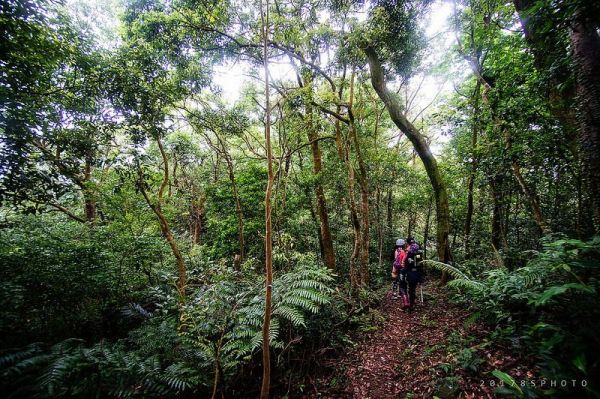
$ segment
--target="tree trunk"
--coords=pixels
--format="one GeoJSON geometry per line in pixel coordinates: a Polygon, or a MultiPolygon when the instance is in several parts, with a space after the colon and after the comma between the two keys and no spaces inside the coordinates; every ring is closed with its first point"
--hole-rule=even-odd
{"type": "Polygon", "coordinates": [[[415,222],[415,214],[413,211],[413,209],[409,209],[409,212],[407,216],[407,226],[408,224],[407,233],[407,237],[412,237],[413,233],[413,230],[415,222]]]}
{"type": "Polygon", "coordinates": [[[479,102],[481,83],[478,79],[476,85],[473,100],[472,127],[471,132],[471,168],[467,186],[468,190],[467,205],[467,213],[465,218],[464,233],[464,249],[465,259],[470,259],[470,246],[471,226],[474,206],[473,201],[474,182],[476,177],[478,163],[477,150],[476,151],[479,131],[479,126],[478,121],[480,109],[479,102]]]}
{"type": "Polygon", "coordinates": [[[226,148],[223,148],[228,169],[228,174],[230,182],[232,186],[232,192],[233,192],[236,209],[236,213],[238,222],[238,241],[239,249],[240,263],[244,261],[245,255],[245,250],[244,227],[244,218],[241,203],[239,196],[237,185],[234,172],[233,163],[228,153],[226,148]]]}
{"type": "MultiPolygon", "coordinates": [[[[437,163],[424,138],[421,134],[408,120],[403,113],[400,105],[386,87],[384,78],[383,69],[376,53],[372,47],[369,47],[364,50],[368,58],[372,84],[375,90],[386,106],[392,120],[401,131],[408,137],[423,163],[433,188],[436,202],[437,228],[437,246],[438,256],[440,261],[446,263],[451,261],[451,254],[448,240],[449,230],[449,213],[448,196],[445,183],[442,178],[438,168],[437,163]]],[[[444,272],[440,284],[446,284],[448,276],[444,272]]]]}
{"type": "Polygon", "coordinates": [[[376,202],[377,224],[377,232],[378,254],[378,264],[380,268],[383,264],[383,221],[381,209],[381,191],[379,186],[377,186],[376,191],[376,202]]]}
{"type": "Polygon", "coordinates": [[[84,199],[84,203],[86,219],[87,223],[93,226],[97,215],[97,208],[93,193],[91,189],[87,186],[91,180],[92,155],[86,155],[85,160],[84,172],[83,181],[83,187],[82,187],[84,199]]]}
{"type": "Polygon", "coordinates": [[[530,189],[521,172],[520,167],[514,156],[511,156],[511,167],[514,175],[518,182],[520,187],[528,202],[530,206],[535,220],[539,228],[543,234],[547,234],[551,232],[551,231],[542,213],[540,205],[537,197],[534,192],[530,189]]]}
{"type": "Polygon", "coordinates": [[[163,180],[159,189],[156,204],[151,200],[146,190],[141,171],[138,171],[140,174],[138,182],[138,187],[148,205],[158,218],[161,231],[167,241],[176,260],[178,268],[178,275],[177,288],[180,303],[185,302],[185,292],[187,281],[187,273],[184,260],[167,220],[162,211],[162,206],[164,191],[168,184],[169,178],[169,166],[168,159],[160,138],[157,138],[157,143],[163,162],[163,180]]]}
{"type": "Polygon", "coordinates": [[[370,226],[368,196],[368,184],[366,168],[358,136],[352,108],[353,104],[354,90],[354,82],[355,74],[353,70],[351,75],[348,110],[349,120],[350,135],[355,148],[359,169],[359,183],[361,203],[361,215],[362,223],[361,227],[360,252],[360,267],[361,285],[369,285],[369,234],[370,226]]]}
{"type": "Polygon", "coordinates": [[[318,141],[318,133],[315,128],[313,118],[314,118],[312,104],[312,79],[309,77],[305,79],[309,97],[306,102],[306,111],[307,133],[311,149],[313,165],[313,172],[316,178],[314,185],[316,200],[317,212],[319,216],[320,226],[320,235],[322,247],[322,253],[325,265],[330,269],[334,271],[336,262],[333,245],[333,241],[329,225],[328,214],[323,187],[321,183],[322,159],[318,141]]]}
{"type": "Polygon", "coordinates": [[[356,262],[360,254],[361,246],[361,228],[356,207],[355,196],[354,198],[355,188],[354,184],[355,178],[355,174],[354,169],[349,159],[349,143],[346,143],[345,150],[345,160],[348,171],[348,193],[350,208],[351,223],[353,228],[354,236],[354,241],[353,250],[350,259],[350,278],[352,290],[353,292],[357,292],[361,284],[361,280],[359,271],[356,266],[356,262]]]}
{"type": "Polygon", "coordinates": [[[262,334],[262,346],[263,374],[260,397],[262,399],[268,399],[270,388],[270,372],[271,368],[270,359],[270,334],[269,334],[271,319],[272,287],[273,276],[272,267],[272,237],[271,214],[271,197],[274,180],[270,131],[271,125],[271,109],[269,93],[269,69],[268,57],[269,5],[269,0],[266,0],[266,6],[263,12],[261,0],[261,14],[263,34],[263,53],[265,88],[265,142],[267,161],[268,177],[267,186],[265,192],[265,275],[266,279],[265,284],[265,307],[262,334]]]}
{"type": "Polygon", "coordinates": [[[192,243],[196,245],[200,244],[201,240],[203,226],[205,215],[205,201],[206,199],[204,195],[197,195],[194,189],[192,189],[192,200],[190,206],[190,215],[189,219],[190,233],[192,239],[192,243]]]}
{"type": "Polygon", "coordinates": [[[429,237],[430,221],[433,202],[433,198],[431,198],[429,202],[424,231],[423,236],[423,255],[426,260],[427,257],[427,242],[429,237]]]}
{"type": "Polygon", "coordinates": [[[388,233],[391,233],[393,230],[393,201],[392,191],[391,187],[388,191],[387,196],[387,200],[386,223],[388,233]]]}
{"type": "Polygon", "coordinates": [[[502,248],[502,244],[505,240],[502,236],[503,233],[501,225],[502,205],[501,191],[502,180],[503,180],[500,176],[496,176],[490,180],[490,185],[493,202],[492,222],[491,235],[491,239],[492,245],[497,252],[502,248]]]}
{"type": "Polygon", "coordinates": [[[579,139],[583,153],[585,168],[586,184],[592,203],[592,215],[596,234],[600,232],[600,38],[597,23],[591,20],[598,16],[581,10],[576,10],[573,20],[573,26],[570,36],[573,52],[573,58],[576,76],[576,88],[579,113],[579,139]]]}

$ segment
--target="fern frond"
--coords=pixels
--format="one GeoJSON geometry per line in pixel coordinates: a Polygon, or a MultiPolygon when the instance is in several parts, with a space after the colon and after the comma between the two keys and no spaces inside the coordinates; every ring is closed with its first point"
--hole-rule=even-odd
{"type": "Polygon", "coordinates": [[[453,266],[445,263],[431,260],[426,260],[423,262],[426,266],[430,266],[443,272],[447,273],[454,278],[459,279],[470,279],[464,272],[453,266]]]}
{"type": "Polygon", "coordinates": [[[466,278],[458,278],[448,282],[447,286],[449,287],[461,289],[465,289],[474,291],[478,291],[483,289],[485,285],[480,282],[466,278]]]}
{"type": "Polygon", "coordinates": [[[295,326],[301,326],[306,327],[304,316],[302,312],[296,308],[285,305],[281,305],[274,310],[273,315],[280,316],[289,321],[295,326]]]}

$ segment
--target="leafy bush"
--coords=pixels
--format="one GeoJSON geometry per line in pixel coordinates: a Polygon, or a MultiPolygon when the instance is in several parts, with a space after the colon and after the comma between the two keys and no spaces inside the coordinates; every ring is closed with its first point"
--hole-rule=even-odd
{"type": "Polygon", "coordinates": [[[18,346],[41,340],[52,342],[75,336],[91,339],[121,335],[123,329],[117,325],[115,311],[128,302],[137,301],[156,273],[156,261],[165,245],[160,237],[145,233],[136,234],[104,226],[98,226],[93,229],[79,223],[65,221],[61,218],[49,215],[35,216],[15,216],[12,229],[0,229],[0,271],[3,277],[0,301],[3,311],[0,315],[0,347],[18,346]]]}
{"type": "MultiPolygon", "coordinates": [[[[123,315],[145,319],[144,324],[130,333],[128,338],[114,343],[100,342],[88,348],[83,340],[69,339],[49,347],[42,344],[34,344],[22,349],[11,351],[0,357],[0,381],[6,389],[4,397],[90,397],[95,396],[126,397],[157,397],[207,394],[214,384],[221,389],[235,383],[242,367],[260,350],[262,342],[261,329],[264,311],[264,289],[257,275],[241,276],[232,271],[218,274],[212,279],[205,274],[205,284],[179,309],[172,285],[161,285],[150,291],[155,301],[151,310],[134,303],[123,309],[123,315]]],[[[329,303],[333,291],[329,286],[333,279],[327,269],[320,267],[315,256],[295,254],[293,270],[275,277],[273,284],[274,288],[271,330],[271,346],[276,350],[281,351],[300,341],[297,334],[305,328],[311,316],[318,313],[322,305],[329,303]],[[282,331],[297,331],[284,337],[282,331]]],[[[171,277],[164,275],[165,282],[171,277]]]]}
{"type": "MultiPolygon", "coordinates": [[[[447,285],[466,294],[475,309],[489,323],[495,324],[496,338],[509,338],[516,347],[526,346],[536,355],[542,368],[542,377],[580,381],[586,379],[589,387],[581,392],[589,396],[594,396],[592,382],[599,380],[600,366],[597,361],[600,356],[600,347],[596,332],[600,329],[600,302],[597,294],[600,287],[600,236],[588,242],[571,239],[548,240],[543,242],[543,251],[532,253],[533,257],[526,265],[511,272],[504,268],[495,268],[484,272],[478,276],[472,276],[467,271],[448,265],[428,261],[429,266],[449,272],[455,279],[447,285]]],[[[567,394],[553,387],[544,393],[558,396],[567,394]]],[[[568,395],[573,395],[572,389],[568,395]]]]}

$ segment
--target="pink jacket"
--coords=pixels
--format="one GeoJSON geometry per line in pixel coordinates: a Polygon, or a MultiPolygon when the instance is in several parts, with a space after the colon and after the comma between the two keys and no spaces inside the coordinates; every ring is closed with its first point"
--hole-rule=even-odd
{"type": "Polygon", "coordinates": [[[400,248],[396,250],[395,255],[394,268],[399,269],[403,269],[405,266],[405,261],[407,256],[407,252],[401,248],[400,248]],[[398,268],[397,263],[399,263],[399,267],[398,268]]]}

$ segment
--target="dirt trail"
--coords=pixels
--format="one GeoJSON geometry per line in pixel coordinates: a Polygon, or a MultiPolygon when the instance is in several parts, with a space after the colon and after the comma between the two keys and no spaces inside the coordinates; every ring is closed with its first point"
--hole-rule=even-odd
{"type": "Polygon", "coordinates": [[[419,300],[414,311],[409,313],[401,309],[399,301],[388,292],[382,303],[380,310],[387,319],[378,330],[365,337],[361,343],[340,358],[330,361],[327,365],[331,373],[317,382],[315,397],[368,399],[403,398],[430,398],[435,395],[441,398],[493,398],[495,388],[490,381],[495,379],[489,372],[495,369],[508,370],[514,376],[525,376],[526,366],[517,366],[523,361],[510,355],[510,349],[482,343],[486,332],[480,324],[466,326],[469,312],[447,302],[444,290],[429,284],[424,286],[425,300],[422,305],[419,300]],[[460,355],[466,345],[471,356],[460,355]]]}

